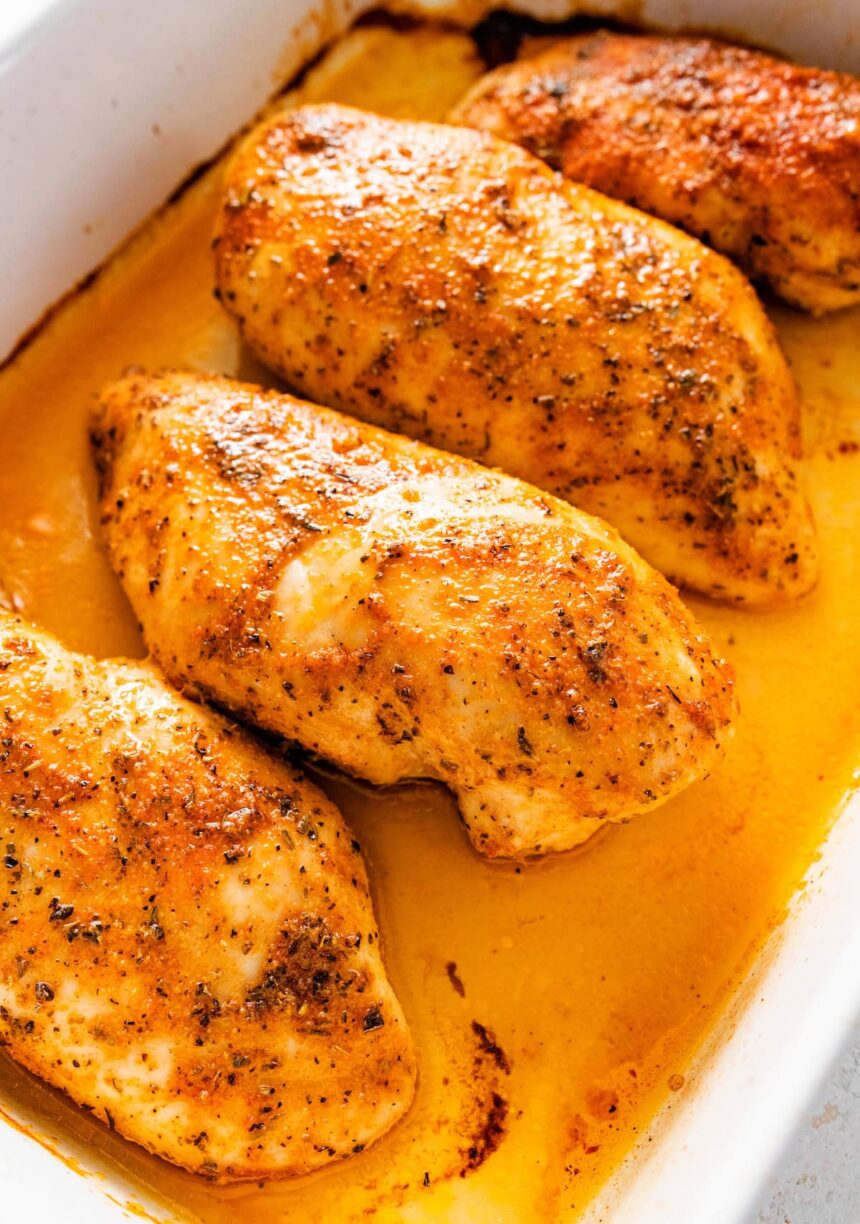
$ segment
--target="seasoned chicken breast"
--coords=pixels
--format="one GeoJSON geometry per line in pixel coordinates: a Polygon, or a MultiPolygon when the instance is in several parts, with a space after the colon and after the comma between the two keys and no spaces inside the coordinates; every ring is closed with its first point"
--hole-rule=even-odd
{"type": "Polygon", "coordinates": [[[103,520],[109,552],[154,653],[175,680],[376,784],[420,776],[443,780],[455,793],[474,846],[487,856],[516,856],[573,847],[605,824],[648,811],[708,771],[720,755],[732,714],[732,678],[671,587],[602,523],[510,477],[293,399],[215,377],[171,373],[161,377],[132,376],[107,389],[94,434],[102,481],[103,520]]]}
{"type": "Polygon", "coordinates": [[[310,783],[231,724],[174,693],[149,664],[94,660],[69,651],[22,620],[0,610],[0,806],[5,852],[0,879],[0,1040],[14,1057],[127,1137],[182,1167],[222,1181],[306,1173],[362,1150],[404,1114],[413,1094],[416,1064],[402,1012],[385,975],[360,851],[335,807],[310,783]]]}
{"type": "Polygon", "coordinates": [[[860,81],[846,74],[795,65],[756,51],[704,38],[614,34],[606,31],[564,39],[531,58],[499,68],[480,80],[454,112],[453,120],[520,143],[571,178],[676,223],[737,260],[750,275],[764,281],[789,302],[817,314],[860,302],[860,81]]]}
{"type": "Polygon", "coordinates": [[[219,291],[254,351],[308,397],[511,472],[612,522],[643,555],[678,584],[753,607],[774,605],[807,591],[817,577],[816,540],[797,471],[799,412],[793,380],[753,289],[729,263],[674,229],[565,180],[522,149],[468,129],[387,120],[344,107],[309,106],[268,121],[246,140],[229,168],[215,254],[219,291]]]}

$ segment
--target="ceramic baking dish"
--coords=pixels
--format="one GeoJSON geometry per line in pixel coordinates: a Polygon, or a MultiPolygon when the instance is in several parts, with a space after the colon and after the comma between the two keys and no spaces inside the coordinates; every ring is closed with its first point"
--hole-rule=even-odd
{"type": "MultiPolygon", "coordinates": [[[[4,190],[0,245],[5,288],[0,298],[0,358],[58,297],[98,264],[197,164],[212,156],[281,83],[368,6],[360,0],[254,0],[253,5],[224,0],[64,0],[0,52],[0,161],[4,190]]],[[[856,881],[860,872],[860,799],[854,799],[835,825],[800,894],[698,1058],[693,1090],[661,1113],[585,1217],[625,1224],[694,1220],[699,1224],[739,1222],[860,1010],[860,925],[856,921],[856,881]]],[[[0,1125],[1,1217],[97,1222],[145,1212],[157,1219],[185,1218],[181,1210],[138,1181],[127,1180],[91,1146],[52,1123],[22,1080],[0,1103],[8,1125],[0,1125]]],[[[623,1],[580,6],[536,1],[521,7],[536,16],[557,20],[581,9],[664,26],[715,27],[814,63],[860,71],[860,13],[852,0],[821,0],[815,5],[789,0],[722,0],[648,0],[632,7],[623,1]]],[[[481,12],[468,2],[458,11],[427,3],[422,11],[472,24],[481,12]]],[[[487,1220],[513,1218],[488,1209],[487,1220]]]]}

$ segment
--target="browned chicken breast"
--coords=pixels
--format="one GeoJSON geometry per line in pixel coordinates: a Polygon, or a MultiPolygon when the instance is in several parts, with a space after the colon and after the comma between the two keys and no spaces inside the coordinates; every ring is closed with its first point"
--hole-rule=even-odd
{"type": "Polygon", "coordinates": [[[797,474],[799,415],[795,387],[768,321],[751,287],[730,264],[685,234],[566,180],[514,145],[466,129],[393,121],[329,104],[303,108],[268,121],[245,142],[229,169],[216,253],[218,287],[251,347],[295,388],[315,400],[504,469],[605,518],[671,580],[714,596],[755,606],[773,605],[807,591],[818,574],[814,533],[797,474]]]}
{"type": "Polygon", "coordinates": [[[850,75],[790,64],[763,53],[704,38],[627,35],[601,32],[564,39],[533,57],[500,68],[481,79],[456,110],[452,119],[522,144],[570,177],[674,222],[739,261],[749,274],[768,283],[785,300],[816,314],[860,302],[860,81],[850,75]]]}
{"type": "Polygon", "coordinates": [[[475,847],[488,856],[516,856],[576,846],[603,825],[653,808],[709,770],[720,754],[732,713],[732,678],[670,586],[602,523],[510,477],[294,399],[214,377],[174,374],[161,377],[132,376],[108,389],[94,435],[102,476],[103,516],[109,552],[156,656],[174,679],[376,784],[417,776],[441,779],[454,791],[475,847]]]}
{"type": "Polygon", "coordinates": [[[175,694],[148,664],[96,661],[67,651],[54,638],[0,610],[0,807],[5,851],[0,878],[0,1040],[15,1058],[133,1141],[185,1168],[220,1180],[303,1174],[359,1151],[393,1125],[412,1101],[416,1065],[401,1009],[385,976],[360,852],[335,807],[316,788],[229,723],[175,694]]]}

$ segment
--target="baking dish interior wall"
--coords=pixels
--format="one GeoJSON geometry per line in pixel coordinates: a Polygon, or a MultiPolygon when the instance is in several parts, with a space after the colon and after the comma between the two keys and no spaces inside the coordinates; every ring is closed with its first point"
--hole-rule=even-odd
{"type": "MultiPolygon", "coordinates": [[[[370,5],[287,3],[261,0],[244,7],[231,0],[186,0],[181,7],[164,0],[72,1],[48,18],[0,62],[0,161],[8,185],[0,241],[8,287],[0,297],[0,352],[5,353],[54,300],[106,257],[133,227],[163,201],[194,165],[209,157],[312,54],[370,5]]],[[[634,13],[624,4],[579,6],[579,10],[669,24],[707,25],[789,53],[810,62],[860,70],[860,37],[851,42],[850,32],[860,33],[860,14],[852,0],[824,0],[816,5],[772,0],[710,4],[698,0],[682,5],[650,0],[634,13]]],[[[0,1141],[0,1181],[27,1196],[27,1204],[62,1203],[65,1220],[101,1220],[119,1215],[93,1179],[81,1178],[45,1149],[5,1126],[0,1141]]],[[[100,1170],[98,1152],[62,1133],[57,1142],[87,1169],[100,1170]]],[[[133,1196],[158,1213],[137,1184],[118,1182],[114,1171],[107,1188],[118,1198],[133,1196]]],[[[555,20],[570,15],[577,6],[529,4],[519,9],[555,20]]],[[[425,5],[424,12],[473,23],[480,12],[425,5]]],[[[860,838],[851,839],[847,824],[841,852],[846,861],[860,862],[860,838]]],[[[658,1188],[664,1219],[671,1218],[672,1193],[665,1179],[658,1188]]],[[[838,914],[838,878],[827,883],[832,895],[828,923],[838,914]]],[[[20,1117],[29,1114],[25,1097],[2,1103],[20,1117]]],[[[793,991],[783,981],[788,1014],[793,991]]],[[[40,1117],[36,1101],[29,1116],[40,1117]]],[[[643,1224],[646,1215],[628,1216],[643,1224]]]]}

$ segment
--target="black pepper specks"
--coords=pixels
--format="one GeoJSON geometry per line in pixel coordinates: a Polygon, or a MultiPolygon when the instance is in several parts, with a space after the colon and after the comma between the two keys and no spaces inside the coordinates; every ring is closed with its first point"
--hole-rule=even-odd
{"type": "Polygon", "coordinates": [[[362,1025],[363,1031],[368,1032],[383,1027],[385,1022],[379,1005],[373,1007],[365,1014],[362,1025]]]}

